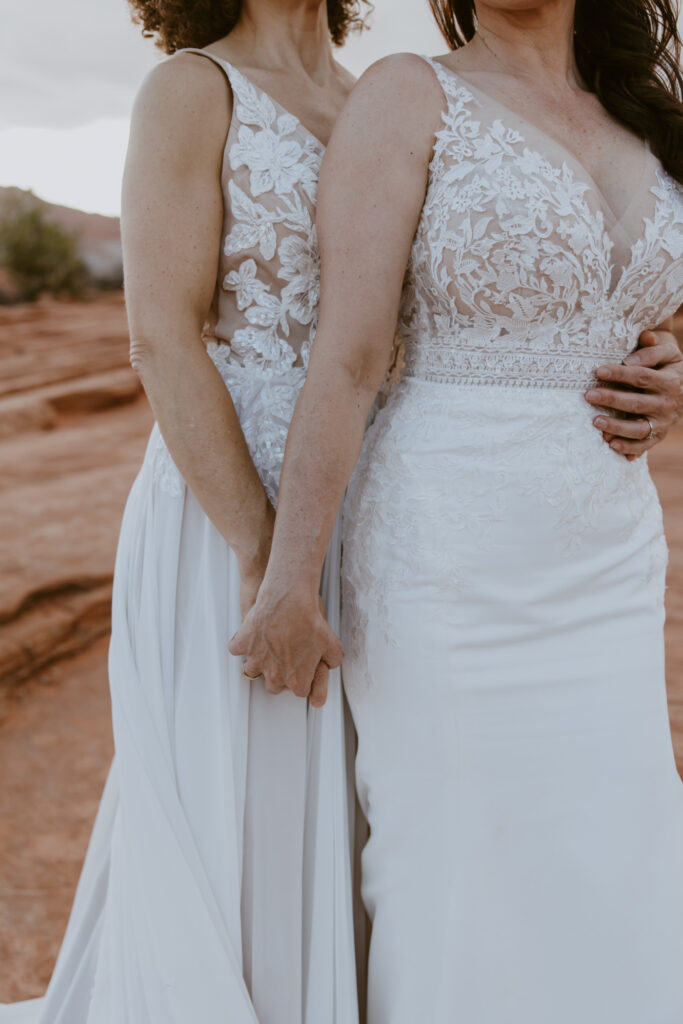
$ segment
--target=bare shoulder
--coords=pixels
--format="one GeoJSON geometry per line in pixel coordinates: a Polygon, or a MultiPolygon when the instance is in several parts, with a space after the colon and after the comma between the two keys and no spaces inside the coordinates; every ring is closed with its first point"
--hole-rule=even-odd
{"type": "Polygon", "coordinates": [[[392,98],[403,106],[407,103],[410,108],[420,108],[424,115],[426,106],[432,105],[440,110],[443,100],[443,93],[434,70],[424,58],[412,53],[399,53],[382,58],[373,64],[366,70],[357,83],[355,91],[372,92],[385,108],[391,106],[392,98]]]}
{"type": "Polygon", "coordinates": [[[426,61],[415,54],[401,53],[381,59],[367,69],[354,87],[334,130],[333,138],[357,139],[357,146],[369,145],[387,155],[397,155],[403,151],[423,162],[429,160],[433,146],[434,134],[439,129],[443,104],[443,92],[434,71],[426,61]]]}
{"type": "Polygon", "coordinates": [[[232,112],[232,96],[227,76],[213,61],[198,54],[179,53],[159,63],[146,76],[136,98],[133,113],[133,131],[153,132],[158,138],[163,135],[174,136],[177,141],[195,143],[201,138],[211,140],[226,134],[232,112]]]}

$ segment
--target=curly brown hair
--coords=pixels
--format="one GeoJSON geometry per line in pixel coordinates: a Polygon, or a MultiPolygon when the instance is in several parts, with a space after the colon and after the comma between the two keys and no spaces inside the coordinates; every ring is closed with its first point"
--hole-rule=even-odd
{"type": "MultiPolygon", "coordinates": [[[[142,25],[145,36],[154,38],[157,45],[169,55],[185,47],[202,48],[230,33],[240,19],[242,8],[242,0],[128,0],[135,21],[142,25]]],[[[364,27],[363,7],[371,7],[369,0],[327,0],[328,19],[332,41],[337,45],[341,45],[351,30],[364,27]]]]}
{"type": "MultiPolygon", "coordinates": [[[[680,65],[681,40],[677,27],[677,0],[576,0],[574,45],[576,62],[582,76],[610,114],[625,126],[650,143],[652,150],[672,177],[683,185],[683,76],[680,65]]],[[[475,0],[428,0],[441,32],[453,50],[461,47],[476,34],[476,13],[475,0]]]]}

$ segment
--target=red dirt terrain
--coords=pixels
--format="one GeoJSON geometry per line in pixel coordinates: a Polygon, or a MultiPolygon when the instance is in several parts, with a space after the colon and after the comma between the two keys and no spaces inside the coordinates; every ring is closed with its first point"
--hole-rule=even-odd
{"type": "MultiPolygon", "coordinates": [[[[0,566],[0,964],[0,1003],[43,993],[62,937],[86,845],[112,753],[106,662],[112,571],[118,530],[126,496],[141,460],[152,419],[137,379],[128,366],[126,322],[122,299],[117,294],[82,306],[45,301],[30,307],[0,308],[0,566]]],[[[667,621],[668,679],[672,727],[679,769],[683,769],[683,424],[649,458],[662,498],[671,553],[667,621]]]]}
{"type": "Polygon", "coordinates": [[[128,339],[123,297],[117,293],[83,305],[42,300],[34,305],[0,308],[0,707],[0,1003],[42,993],[51,971],[112,751],[106,667],[112,573],[117,535],[126,497],[142,457],[152,418],[137,378],[128,365],[128,339]]]}

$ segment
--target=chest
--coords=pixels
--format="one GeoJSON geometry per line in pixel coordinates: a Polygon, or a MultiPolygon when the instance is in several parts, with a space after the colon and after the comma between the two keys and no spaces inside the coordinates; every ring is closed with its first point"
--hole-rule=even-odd
{"type": "Polygon", "coordinates": [[[304,75],[298,76],[291,73],[255,69],[248,72],[250,80],[261,90],[272,97],[276,97],[280,107],[294,116],[306,130],[325,146],[329,141],[336,121],[344,105],[350,90],[350,84],[340,80],[334,80],[324,87],[319,87],[304,75]]]}
{"type": "Polygon", "coordinates": [[[634,192],[640,188],[651,158],[646,142],[611,117],[594,94],[567,86],[563,92],[550,91],[543,93],[521,80],[511,76],[472,72],[463,84],[472,86],[473,103],[481,110],[483,122],[501,118],[506,125],[516,130],[528,144],[546,154],[557,165],[567,161],[577,177],[587,179],[597,194],[608,222],[618,222],[626,210],[634,192]]]}
{"type": "Polygon", "coordinates": [[[628,334],[627,323],[657,323],[680,302],[683,285],[683,201],[680,190],[646,149],[647,165],[639,168],[637,187],[629,188],[622,169],[614,177],[621,192],[617,216],[587,169],[564,146],[501,108],[446,80],[451,89],[442,131],[438,134],[425,204],[413,251],[412,277],[423,294],[422,284],[429,281],[427,305],[450,325],[453,317],[464,316],[498,336],[502,325],[514,335],[535,335],[541,327],[554,335],[559,326],[584,331],[585,323],[610,325],[623,320],[622,334],[628,334]]]}

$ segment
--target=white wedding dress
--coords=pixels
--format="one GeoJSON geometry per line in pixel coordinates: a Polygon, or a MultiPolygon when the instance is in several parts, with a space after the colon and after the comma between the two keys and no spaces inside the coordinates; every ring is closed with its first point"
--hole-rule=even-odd
{"type": "MultiPolygon", "coordinates": [[[[156,426],[125,510],[115,570],[110,675],[116,755],[93,834],[64,943],[45,999],[0,1008],[1,1024],[295,1024],[358,1024],[351,886],[353,791],[340,673],[332,672],[327,706],[317,710],[291,694],[267,695],[261,681],[251,684],[241,675],[241,660],[228,655],[228,641],[240,624],[238,565],[234,555],[182,480],[156,426]]],[[[225,230],[213,316],[206,337],[209,354],[231,393],[255,464],[271,499],[275,501],[288,426],[303,380],[317,313],[319,274],[314,218],[318,174],[324,148],[297,119],[228,64],[214,58],[232,85],[234,109],[224,156],[225,230]]],[[[339,532],[337,528],[324,572],[323,594],[332,626],[339,618],[339,532]]]]}
{"type": "Polygon", "coordinates": [[[582,165],[558,142],[436,61],[430,61],[446,95],[442,126],[436,138],[426,197],[411,254],[399,328],[406,351],[404,377],[370,428],[345,503],[342,562],[344,679],[358,734],[357,786],[371,830],[363,855],[363,896],[372,921],[368,1024],[680,1024],[683,1019],[683,789],[674,761],[667,713],[662,627],[666,551],[660,505],[644,459],[628,463],[603,441],[584,396],[599,365],[620,360],[637,345],[640,330],[659,323],[683,301],[683,191],[635,136],[624,168],[620,210],[614,211],[582,165]]]}

